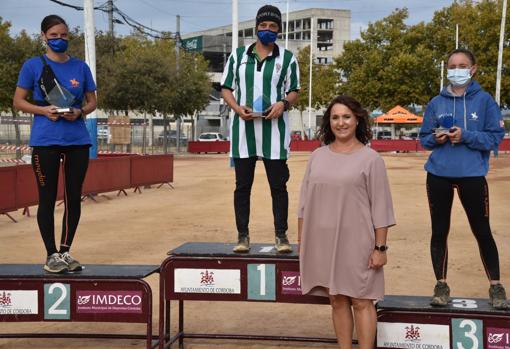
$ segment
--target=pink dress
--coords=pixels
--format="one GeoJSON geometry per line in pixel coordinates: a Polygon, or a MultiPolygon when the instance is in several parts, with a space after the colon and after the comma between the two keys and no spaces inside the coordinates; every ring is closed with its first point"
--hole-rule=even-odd
{"type": "Polygon", "coordinates": [[[364,147],[349,154],[334,153],[328,146],[324,146],[311,153],[301,189],[298,217],[303,219],[300,256],[300,269],[303,294],[328,296],[324,288],[329,289],[329,294],[333,295],[340,294],[355,298],[378,300],[384,297],[384,276],[382,267],[377,270],[368,268],[369,258],[375,247],[375,228],[388,227],[395,224],[392,200],[384,162],[377,152],[368,147],[364,147]]]}

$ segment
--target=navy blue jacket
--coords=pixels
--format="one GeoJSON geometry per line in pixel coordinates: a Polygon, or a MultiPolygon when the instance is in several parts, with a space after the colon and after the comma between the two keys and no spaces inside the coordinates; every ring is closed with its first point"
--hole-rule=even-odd
{"type": "Polygon", "coordinates": [[[490,94],[483,90],[476,81],[472,81],[467,88],[463,96],[454,96],[449,90],[448,86],[443,89],[439,95],[433,98],[427,106],[419,136],[421,144],[432,152],[424,167],[426,171],[438,176],[449,177],[467,177],[484,176],[488,173],[490,151],[495,150],[502,140],[505,132],[500,109],[490,94]],[[452,114],[454,119],[454,126],[462,128],[461,142],[453,145],[449,140],[443,144],[438,144],[434,137],[434,129],[439,127],[438,120],[443,114],[452,114]]]}

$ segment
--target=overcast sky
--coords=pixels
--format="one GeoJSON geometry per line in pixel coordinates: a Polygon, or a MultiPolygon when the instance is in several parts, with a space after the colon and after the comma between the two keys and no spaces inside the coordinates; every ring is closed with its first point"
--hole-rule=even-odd
{"type": "MultiPolygon", "coordinates": [[[[176,15],[181,15],[181,33],[187,33],[203,30],[218,26],[227,25],[232,23],[231,0],[114,0],[115,6],[140,23],[157,30],[175,32],[176,26],[176,15]]],[[[423,21],[430,21],[435,11],[452,4],[454,0],[322,0],[289,0],[289,7],[290,11],[314,7],[321,8],[347,9],[351,11],[351,39],[359,38],[360,29],[364,29],[369,22],[373,22],[388,15],[396,8],[408,7],[410,16],[407,24],[414,24],[423,21]]],[[[71,27],[79,26],[83,29],[83,12],[54,3],[48,0],[0,0],[0,17],[12,23],[11,32],[16,34],[23,29],[30,33],[39,33],[41,19],[48,14],[57,14],[62,16],[71,27]]],[[[238,0],[240,21],[253,19],[258,8],[265,4],[272,4],[279,7],[283,14],[286,7],[286,0],[238,0]]],[[[95,23],[98,30],[106,31],[108,27],[108,17],[106,13],[99,11],[95,11],[95,23]]],[[[126,35],[132,30],[128,25],[115,25],[115,34],[126,35]]],[[[83,0],[59,0],[62,2],[78,6],[83,6],[83,0]]],[[[95,7],[104,4],[107,0],[94,0],[95,7]]]]}

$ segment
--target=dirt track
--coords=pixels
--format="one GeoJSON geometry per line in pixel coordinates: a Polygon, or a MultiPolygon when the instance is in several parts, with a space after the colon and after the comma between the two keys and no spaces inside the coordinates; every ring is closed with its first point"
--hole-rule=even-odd
{"type": "MultiPolygon", "coordinates": [[[[84,201],[82,218],[73,247],[74,254],[83,264],[159,264],[165,257],[168,250],[190,241],[230,242],[236,238],[232,200],[234,176],[226,155],[176,156],[175,165],[175,188],[145,189],[142,195],[130,192],[127,197],[117,197],[114,193],[98,197],[98,202],[84,201]]],[[[388,154],[384,156],[388,170],[398,225],[389,231],[389,263],[386,269],[386,294],[429,295],[435,285],[429,254],[430,221],[424,184],[426,173],[422,170],[427,154],[388,154]]],[[[192,332],[204,332],[241,333],[330,337],[334,336],[328,306],[290,305],[263,303],[220,303],[190,302],[187,306],[186,329],[192,332]]],[[[476,244],[461,206],[457,197],[454,204],[449,242],[449,281],[453,296],[487,297],[488,286],[476,244]]],[[[491,199],[491,224],[499,249],[503,282],[510,288],[510,236],[507,203],[510,196],[510,154],[500,154],[499,159],[492,159],[491,171],[488,177],[491,199]]],[[[43,245],[39,235],[33,206],[31,218],[22,217],[21,210],[13,214],[20,221],[15,225],[4,216],[0,216],[1,255],[0,263],[42,263],[44,259],[43,245]]],[[[253,242],[272,242],[273,234],[270,194],[263,167],[259,162],[252,194],[251,237],[253,242]]],[[[137,348],[145,347],[141,341],[114,340],[0,340],[0,348],[137,348]]],[[[143,332],[142,325],[41,323],[37,324],[2,324],[0,331],[50,331],[74,332],[91,330],[104,332],[108,331],[143,332]]],[[[336,345],[267,342],[188,340],[186,348],[336,348],[336,345]]],[[[295,243],[297,230],[295,215],[300,184],[309,154],[295,152],[289,162],[291,177],[289,183],[290,205],[289,235],[295,243]]],[[[149,280],[155,294],[154,320],[157,325],[157,278],[152,276],[149,280]]],[[[56,211],[56,222],[60,225],[63,209],[59,206],[56,211]]]]}

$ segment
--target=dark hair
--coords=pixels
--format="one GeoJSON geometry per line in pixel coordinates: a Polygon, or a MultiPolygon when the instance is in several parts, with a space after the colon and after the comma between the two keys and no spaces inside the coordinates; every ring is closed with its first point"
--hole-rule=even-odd
{"type": "Polygon", "coordinates": [[[63,24],[67,27],[69,27],[68,26],[64,19],[61,17],[57,15],[48,15],[42,20],[41,25],[41,31],[45,33],[52,27],[56,25],[63,24]]]}
{"type": "Polygon", "coordinates": [[[344,105],[350,109],[356,117],[358,124],[357,124],[355,133],[356,137],[362,144],[366,145],[372,138],[372,133],[369,122],[369,117],[368,113],[357,100],[349,96],[342,95],[334,98],[330,103],[322,118],[321,126],[317,133],[317,138],[326,145],[331,143],[335,140],[335,136],[331,128],[330,122],[331,110],[335,104],[340,104],[344,105]]]}
{"type": "Polygon", "coordinates": [[[463,48],[459,48],[454,50],[449,53],[446,61],[448,64],[448,62],[452,55],[456,54],[461,53],[467,56],[473,66],[474,65],[476,64],[476,60],[474,55],[470,50],[463,48]]]}

